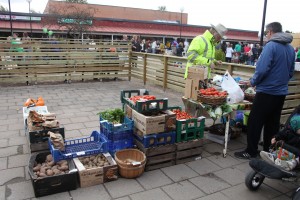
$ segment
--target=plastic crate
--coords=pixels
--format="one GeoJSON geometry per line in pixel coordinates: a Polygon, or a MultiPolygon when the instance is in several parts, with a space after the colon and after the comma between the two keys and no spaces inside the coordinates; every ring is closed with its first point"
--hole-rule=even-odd
{"type": "Polygon", "coordinates": [[[108,150],[110,154],[114,156],[115,152],[119,150],[130,148],[134,147],[133,146],[133,138],[129,139],[122,140],[114,141],[109,140],[108,143],[108,150]]]}
{"type": "Polygon", "coordinates": [[[177,136],[176,142],[186,141],[195,139],[199,139],[203,138],[204,134],[205,122],[205,117],[197,117],[199,118],[195,118],[184,120],[176,120],[176,138],[177,136]]]}
{"type": "Polygon", "coordinates": [[[70,159],[78,157],[92,155],[102,153],[106,153],[108,150],[108,142],[105,136],[97,131],[93,131],[90,137],[78,138],[65,141],[65,151],[61,151],[57,149],[55,149],[50,140],[48,138],[48,142],[51,153],[55,162],[59,161],[60,160],[70,159]]]}
{"type": "Polygon", "coordinates": [[[45,162],[46,156],[51,153],[48,151],[44,151],[46,152],[40,152],[31,154],[31,155],[28,168],[30,177],[33,187],[34,192],[36,197],[39,197],[67,191],[74,190],[77,188],[78,184],[78,172],[73,162],[73,160],[68,160],[69,172],[65,174],[62,174],[49,177],[39,178],[34,174],[33,169],[35,162],[40,163],[41,163],[45,162]]]}
{"type": "Polygon", "coordinates": [[[100,132],[104,134],[107,138],[109,140],[115,141],[120,140],[129,139],[133,137],[133,130],[134,124],[133,120],[130,119],[126,117],[124,117],[124,123],[120,124],[114,124],[102,118],[101,114],[100,116],[100,132]]]}
{"type": "Polygon", "coordinates": [[[175,131],[171,131],[171,132],[164,133],[160,133],[147,135],[141,136],[137,134],[134,134],[135,138],[142,143],[145,148],[153,147],[161,145],[172,144],[174,144],[176,140],[176,133],[175,131]]]}
{"type": "Polygon", "coordinates": [[[147,91],[142,94],[141,93],[141,91],[139,94],[135,94],[140,90],[124,90],[126,91],[121,91],[121,101],[123,105],[123,111],[124,109],[125,103],[135,110],[140,113],[148,113],[166,110],[168,109],[168,99],[166,98],[162,99],[158,99],[145,101],[138,101],[134,103],[130,100],[129,99],[131,96],[140,95],[146,95],[146,93],[149,94],[148,91],[147,91]]]}
{"type": "MultiPolygon", "coordinates": [[[[122,104],[126,103],[125,102],[124,99],[129,98],[133,96],[142,95],[149,95],[149,91],[145,89],[141,89],[137,90],[122,90],[121,92],[120,99],[122,104]]],[[[123,109],[124,111],[124,108],[123,109]]]]}
{"type": "Polygon", "coordinates": [[[48,139],[49,138],[48,131],[50,131],[54,133],[60,133],[65,140],[65,132],[64,127],[59,127],[61,128],[54,128],[45,130],[25,132],[29,141],[29,143],[30,151],[33,152],[47,150],[49,150],[48,139]]]}

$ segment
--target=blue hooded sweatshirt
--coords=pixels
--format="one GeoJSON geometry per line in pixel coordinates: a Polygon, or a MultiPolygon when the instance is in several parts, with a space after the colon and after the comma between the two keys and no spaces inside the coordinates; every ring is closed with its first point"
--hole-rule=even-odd
{"type": "Polygon", "coordinates": [[[290,79],[293,75],[295,66],[295,52],[293,48],[289,43],[291,43],[293,39],[292,35],[287,33],[280,32],[272,35],[272,36],[265,46],[257,62],[255,72],[250,82],[252,86],[256,86],[256,92],[260,92],[273,95],[288,95],[288,83],[290,79]]]}

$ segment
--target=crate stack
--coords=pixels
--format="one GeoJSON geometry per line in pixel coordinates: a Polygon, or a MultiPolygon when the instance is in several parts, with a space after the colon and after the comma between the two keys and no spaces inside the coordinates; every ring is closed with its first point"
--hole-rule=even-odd
{"type": "Polygon", "coordinates": [[[125,116],[124,118],[124,122],[119,124],[112,124],[114,123],[106,121],[100,114],[99,118],[100,122],[100,132],[105,135],[108,141],[108,150],[110,154],[114,156],[116,152],[116,151],[128,148],[132,148],[133,146],[133,132],[134,124],[133,120],[130,119],[125,116]]]}
{"type": "Polygon", "coordinates": [[[31,128],[33,124],[29,124],[32,120],[28,118],[30,111],[35,111],[35,119],[45,119],[45,116],[51,116],[50,119],[56,119],[55,115],[48,112],[47,106],[36,106],[32,107],[23,107],[23,114],[25,131],[31,152],[28,169],[36,198],[39,197],[66,191],[77,189],[78,185],[85,187],[115,180],[118,178],[118,168],[117,164],[113,158],[108,152],[108,142],[105,136],[97,131],[93,131],[91,135],[87,137],[65,140],[65,132],[64,127],[46,128],[39,124],[35,125],[35,120],[33,120],[35,126],[31,128]],[[62,144],[63,148],[58,148],[52,140],[52,136],[57,136],[57,139],[60,139],[59,144],[62,144]],[[49,136],[49,131],[52,132],[49,136]],[[100,161],[95,164],[95,161],[100,161]]]}
{"type": "Polygon", "coordinates": [[[168,108],[168,99],[143,100],[134,102],[131,101],[133,96],[149,95],[149,92],[145,90],[126,90],[121,92],[121,99],[126,116],[134,120],[134,131],[135,143],[139,149],[145,153],[147,157],[147,161],[145,170],[147,171],[182,163],[200,157],[202,150],[205,118],[204,117],[176,120],[176,114],[171,110],[182,108],[176,107],[168,108]]]}

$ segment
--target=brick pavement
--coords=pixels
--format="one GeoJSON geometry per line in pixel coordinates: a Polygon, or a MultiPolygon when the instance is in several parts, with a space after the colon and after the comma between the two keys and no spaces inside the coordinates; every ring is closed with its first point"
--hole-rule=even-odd
{"type": "MultiPolygon", "coordinates": [[[[99,130],[99,125],[97,113],[108,108],[121,108],[120,97],[120,91],[124,89],[134,89],[147,88],[153,95],[169,98],[169,105],[173,106],[178,105],[182,106],[181,94],[171,90],[163,91],[161,87],[147,84],[145,87],[141,81],[134,79],[130,81],[121,80],[115,81],[79,83],[52,85],[14,86],[0,88],[0,196],[0,200],[5,199],[12,200],[35,199],[31,182],[28,173],[28,160],[30,152],[26,139],[23,123],[22,110],[22,104],[29,97],[36,98],[43,95],[50,112],[56,113],[59,120],[65,128],[66,138],[73,138],[90,135],[93,130],[99,130]]],[[[47,196],[39,199],[54,199],[67,200],[72,199],[77,200],[110,199],[127,200],[152,199],[167,200],[171,199],[178,200],[187,200],[191,199],[204,200],[275,199],[285,200],[289,198],[297,187],[297,183],[265,179],[263,184],[257,192],[250,192],[244,184],[245,174],[250,168],[247,161],[235,159],[233,155],[233,151],[245,148],[245,134],[229,143],[229,150],[227,158],[222,157],[222,145],[206,141],[203,150],[202,159],[182,164],[147,172],[137,179],[126,179],[120,178],[116,181],[86,188],[80,188],[76,190],[47,196]]]]}

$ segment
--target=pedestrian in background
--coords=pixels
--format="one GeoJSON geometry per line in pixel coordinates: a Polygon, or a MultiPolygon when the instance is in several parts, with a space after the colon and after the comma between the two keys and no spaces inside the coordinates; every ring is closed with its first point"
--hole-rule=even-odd
{"type": "Polygon", "coordinates": [[[285,98],[288,93],[288,83],[294,72],[295,61],[294,63],[295,53],[293,48],[290,44],[293,39],[292,35],[287,33],[282,32],[282,25],[278,22],[274,22],[266,25],[266,36],[268,40],[257,62],[254,74],[250,81],[251,86],[256,88],[256,93],[248,120],[247,129],[247,148],[243,151],[234,153],[235,157],[243,159],[249,159],[257,156],[258,152],[258,144],[262,130],[264,127],[263,142],[263,150],[268,151],[271,144],[271,140],[279,130],[280,124],[280,118],[285,98]]]}

